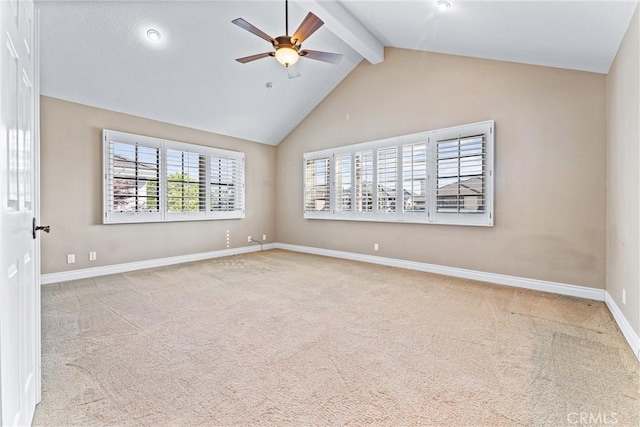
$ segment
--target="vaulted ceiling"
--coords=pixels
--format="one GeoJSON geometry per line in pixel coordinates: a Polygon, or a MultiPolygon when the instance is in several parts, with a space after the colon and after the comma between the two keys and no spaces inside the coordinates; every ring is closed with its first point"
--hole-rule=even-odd
{"type": "Polygon", "coordinates": [[[364,59],[376,64],[383,60],[383,46],[404,48],[596,72],[607,73],[637,5],[637,1],[477,1],[449,0],[451,8],[440,12],[435,0],[387,1],[371,0],[297,1],[289,3],[289,28],[294,30],[310,10],[326,23],[304,43],[304,48],[342,53],[343,59],[339,66],[302,58],[299,64],[302,77],[289,79],[285,68],[270,57],[246,64],[236,63],[235,58],[272,50],[269,43],[232,24],[233,19],[242,17],[274,38],[284,34],[284,1],[83,1],[37,1],[40,10],[41,94],[94,106],[276,146],[329,93],[364,59]],[[145,36],[150,27],[162,33],[160,41],[153,43],[145,36]]]}

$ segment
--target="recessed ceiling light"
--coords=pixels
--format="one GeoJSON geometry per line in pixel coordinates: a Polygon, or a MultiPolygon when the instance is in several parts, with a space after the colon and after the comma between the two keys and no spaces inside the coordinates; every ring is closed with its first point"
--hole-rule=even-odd
{"type": "Polygon", "coordinates": [[[451,7],[451,5],[448,1],[444,0],[439,0],[435,3],[437,3],[439,10],[443,12],[447,10],[451,7]]]}
{"type": "Polygon", "coordinates": [[[161,35],[159,31],[154,29],[149,29],[146,34],[148,39],[154,42],[156,42],[160,40],[161,39],[161,35]]]}

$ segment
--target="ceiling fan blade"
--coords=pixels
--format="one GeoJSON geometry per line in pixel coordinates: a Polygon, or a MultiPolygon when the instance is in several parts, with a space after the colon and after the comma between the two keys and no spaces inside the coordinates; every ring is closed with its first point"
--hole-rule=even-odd
{"type": "Polygon", "coordinates": [[[342,54],[331,53],[327,52],[308,50],[304,50],[300,52],[300,55],[306,58],[312,59],[334,64],[339,64],[343,56],[342,54]]]}
{"type": "Polygon", "coordinates": [[[248,22],[242,18],[238,18],[231,21],[231,22],[240,27],[273,44],[273,38],[248,22]]]}
{"type": "Polygon", "coordinates": [[[324,24],[322,20],[315,15],[313,13],[309,12],[297,30],[296,30],[291,38],[293,44],[297,45],[301,45],[304,41],[324,24]]]}
{"type": "Polygon", "coordinates": [[[287,71],[289,79],[292,79],[300,77],[301,75],[299,64],[295,64],[287,67],[287,71]]]}
{"type": "Polygon", "coordinates": [[[270,56],[274,56],[274,52],[267,52],[259,54],[258,54],[240,58],[238,58],[235,60],[241,63],[246,63],[263,58],[270,56]]]}

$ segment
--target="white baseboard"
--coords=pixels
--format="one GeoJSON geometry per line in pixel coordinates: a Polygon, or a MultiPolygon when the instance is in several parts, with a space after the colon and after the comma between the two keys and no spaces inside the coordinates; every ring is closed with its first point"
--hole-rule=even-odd
{"type": "Polygon", "coordinates": [[[287,244],[276,243],[275,247],[280,249],[346,259],[414,270],[462,278],[475,280],[516,287],[590,299],[604,302],[604,290],[568,284],[505,275],[424,263],[369,255],[287,244]]]}
{"type": "Polygon", "coordinates": [[[640,361],[640,335],[637,334],[612,297],[609,292],[605,291],[605,302],[625,338],[639,361],[640,361]]]}
{"type": "MultiPolygon", "coordinates": [[[[261,247],[257,245],[193,254],[141,261],[121,264],[74,270],[56,273],[45,274],[41,275],[41,284],[48,284],[81,279],[145,269],[203,260],[260,251],[261,247]]],[[[263,245],[264,250],[275,248],[275,243],[268,243],[263,245]]]]}

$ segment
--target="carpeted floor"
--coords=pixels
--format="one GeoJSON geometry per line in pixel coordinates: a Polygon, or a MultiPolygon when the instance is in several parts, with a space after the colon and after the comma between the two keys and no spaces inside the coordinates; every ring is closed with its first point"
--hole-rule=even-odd
{"type": "Polygon", "coordinates": [[[368,264],[276,250],[44,286],[42,292],[43,368],[43,399],[36,411],[34,425],[243,425],[346,425],[529,426],[601,424],[636,425],[640,423],[640,366],[603,303],[368,264]]]}

